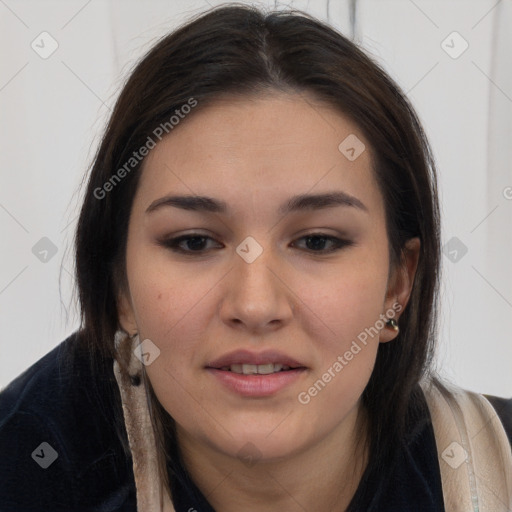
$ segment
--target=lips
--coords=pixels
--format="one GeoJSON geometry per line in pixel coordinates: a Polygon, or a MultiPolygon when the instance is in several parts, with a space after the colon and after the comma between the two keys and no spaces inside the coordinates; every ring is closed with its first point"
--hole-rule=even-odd
{"type": "Polygon", "coordinates": [[[274,396],[295,383],[307,373],[307,367],[298,361],[278,351],[272,350],[263,351],[258,353],[247,350],[237,350],[220,357],[209,363],[205,368],[212,377],[231,393],[235,394],[244,398],[261,398],[274,396]]]}

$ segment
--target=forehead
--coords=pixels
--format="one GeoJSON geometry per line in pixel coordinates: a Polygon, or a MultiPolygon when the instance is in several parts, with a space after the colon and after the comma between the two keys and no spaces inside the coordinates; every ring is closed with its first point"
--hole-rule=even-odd
{"type": "Polygon", "coordinates": [[[371,209],[381,200],[373,175],[371,147],[356,124],[331,106],[305,94],[277,94],[248,97],[224,97],[202,108],[200,104],[165,137],[146,157],[137,195],[146,205],[162,194],[178,192],[185,194],[216,195],[227,201],[239,202],[241,207],[246,201],[267,202],[290,195],[339,189],[357,197],[363,196],[371,209]],[[357,158],[353,159],[354,152],[347,153],[353,146],[357,158]]]}

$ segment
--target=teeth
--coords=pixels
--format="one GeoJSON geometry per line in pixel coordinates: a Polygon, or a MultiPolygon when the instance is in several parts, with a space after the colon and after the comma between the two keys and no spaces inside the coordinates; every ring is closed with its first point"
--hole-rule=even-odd
{"type": "MultiPolygon", "coordinates": [[[[229,370],[235,373],[247,375],[260,374],[264,375],[278,372],[282,370],[289,370],[290,367],[279,364],[268,363],[270,364],[257,365],[251,364],[232,364],[229,368],[229,370]]],[[[226,369],[229,367],[225,367],[221,369],[226,369]]]]}
{"type": "Polygon", "coordinates": [[[243,364],[242,367],[242,373],[246,375],[255,374],[259,373],[258,372],[258,365],[248,364],[243,364]]]}
{"type": "MultiPolygon", "coordinates": [[[[280,368],[276,370],[274,364],[270,363],[271,364],[262,365],[258,365],[257,368],[257,373],[260,374],[270,374],[280,370],[282,368],[280,368]]],[[[281,367],[281,364],[277,366],[281,367]]]]}

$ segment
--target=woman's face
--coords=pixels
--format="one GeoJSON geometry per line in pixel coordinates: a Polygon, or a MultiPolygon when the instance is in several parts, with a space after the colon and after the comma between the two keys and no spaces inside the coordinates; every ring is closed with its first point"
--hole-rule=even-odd
{"type": "Polygon", "coordinates": [[[148,154],[130,217],[126,261],[129,291],[120,298],[121,323],[126,330],[152,342],[144,349],[150,352],[146,371],[160,403],[176,421],[179,435],[188,442],[232,457],[250,456],[269,460],[289,456],[311,447],[347,428],[347,418],[353,417],[373,369],[379,342],[390,341],[396,334],[383,326],[383,315],[393,316],[407,300],[411,281],[390,271],[383,199],[371,171],[370,145],[356,125],[334,110],[308,96],[277,94],[271,96],[223,100],[191,114],[148,154]],[[196,201],[184,201],[197,195],[209,198],[196,201]]]}

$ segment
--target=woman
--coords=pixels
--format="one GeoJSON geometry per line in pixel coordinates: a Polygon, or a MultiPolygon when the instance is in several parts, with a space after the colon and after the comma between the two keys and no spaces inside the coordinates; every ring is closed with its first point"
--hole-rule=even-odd
{"type": "Polygon", "coordinates": [[[512,455],[506,433],[512,401],[475,395],[441,385],[432,373],[439,266],[439,221],[434,162],[421,125],[404,95],[379,66],[339,33],[306,15],[278,12],[265,15],[252,7],[231,6],[211,10],[160,40],[138,64],[121,92],[92,167],[76,234],[77,279],[83,320],[81,329],[10,384],[0,395],[2,457],[0,495],[3,510],[271,511],[276,510],[385,511],[508,510],[512,505],[512,455]]]}

